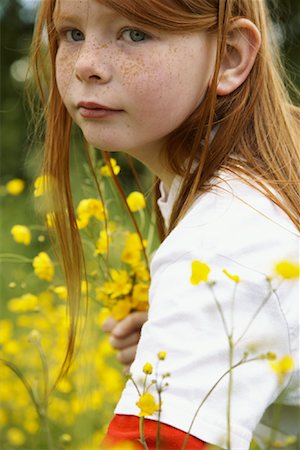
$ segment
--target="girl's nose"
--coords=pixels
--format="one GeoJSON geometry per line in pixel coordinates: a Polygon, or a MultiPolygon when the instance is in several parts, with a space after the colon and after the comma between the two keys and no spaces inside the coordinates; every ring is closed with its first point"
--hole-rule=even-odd
{"type": "Polygon", "coordinates": [[[90,82],[95,82],[99,83],[104,84],[110,81],[112,76],[111,68],[109,63],[103,53],[99,47],[95,48],[88,47],[86,49],[84,45],[81,49],[75,64],[75,73],[76,77],[79,81],[90,82]]]}

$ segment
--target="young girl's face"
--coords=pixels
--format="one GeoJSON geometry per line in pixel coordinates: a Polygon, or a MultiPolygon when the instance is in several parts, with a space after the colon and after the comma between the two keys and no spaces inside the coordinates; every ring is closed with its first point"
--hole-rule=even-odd
{"type": "Polygon", "coordinates": [[[172,34],[145,27],[142,29],[104,5],[98,0],[57,0],[54,19],[59,38],[59,47],[56,60],[56,75],[59,92],[71,116],[82,130],[86,140],[97,148],[113,150],[123,150],[151,166],[159,152],[166,136],[184,122],[200,103],[207,89],[214,70],[216,43],[214,37],[202,33],[186,34],[172,34]]]}

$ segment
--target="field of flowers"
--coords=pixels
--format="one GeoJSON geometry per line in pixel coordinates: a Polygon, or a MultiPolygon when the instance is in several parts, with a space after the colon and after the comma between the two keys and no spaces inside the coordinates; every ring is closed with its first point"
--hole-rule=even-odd
{"type": "MultiPolygon", "coordinates": [[[[143,255],[147,243],[145,239],[142,245],[136,232],[126,225],[126,213],[120,206],[111,186],[111,170],[117,175],[121,168],[113,158],[110,167],[100,162],[97,173],[101,176],[101,188],[105,196],[109,196],[111,208],[106,209],[95,193],[88,179],[84,180],[80,199],[75,206],[87,257],[88,285],[82,284],[83,296],[88,290],[89,300],[89,312],[85,330],[75,362],[67,378],[62,381],[53,393],[49,394],[63,360],[66,348],[68,321],[66,314],[66,304],[67,292],[49,240],[46,226],[35,210],[35,202],[43,202],[43,180],[40,176],[30,187],[22,179],[13,179],[1,187],[2,208],[1,239],[1,275],[0,357],[0,450],[24,449],[33,450],[71,448],[75,450],[98,449],[126,379],[114,352],[100,326],[111,313],[117,320],[124,317],[132,310],[147,310],[148,300],[149,271],[143,255]],[[107,265],[108,251],[110,260],[107,265]]],[[[148,239],[153,240],[154,236],[145,217],[145,197],[135,190],[128,195],[127,202],[139,225],[148,235],[148,239]]],[[[51,229],[51,214],[46,218],[51,229]]]]}

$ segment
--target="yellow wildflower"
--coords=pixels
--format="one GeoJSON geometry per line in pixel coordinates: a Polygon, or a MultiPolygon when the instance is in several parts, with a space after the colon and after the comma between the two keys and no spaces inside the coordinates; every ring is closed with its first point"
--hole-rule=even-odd
{"type": "Polygon", "coordinates": [[[50,281],[53,279],[54,275],[54,266],[49,256],[46,252],[41,252],[34,258],[33,263],[33,265],[35,273],[37,277],[43,280],[50,281]]]}
{"type": "Polygon", "coordinates": [[[146,394],[141,395],[139,401],[135,403],[140,409],[139,417],[152,416],[156,411],[157,413],[160,409],[160,405],[155,402],[155,399],[153,395],[149,393],[144,393],[146,394]]]}
{"type": "Polygon", "coordinates": [[[166,356],[166,352],[164,351],[160,351],[158,354],[158,359],[161,360],[165,360],[166,356]]]}
{"type": "Polygon", "coordinates": [[[70,434],[65,433],[61,435],[59,439],[60,443],[65,444],[70,444],[72,442],[72,438],[70,434]]]}
{"type": "Polygon", "coordinates": [[[22,431],[15,427],[10,427],[12,428],[9,428],[6,434],[8,442],[12,445],[15,446],[20,446],[24,444],[26,440],[26,436],[25,435],[22,431]]]}
{"type": "Polygon", "coordinates": [[[289,279],[298,278],[300,275],[300,265],[290,261],[279,261],[275,266],[275,273],[285,279],[289,279]]]}
{"type": "Polygon", "coordinates": [[[130,301],[125,299],[126,300],[119,300],[113,307],[111,311],[111,313],[115,320],[122,320],[126,317],[127,317],[131,310],[132,306],[131,302],[130,301]]]}
{"type": "Polygon", "coordinates": [[[106,216],[105,210],[103,204],[100,199],[92,198],[87,198],[89,199],[84,199],[79,202],[77,209],[77,213],[78,217],[77,222],[79,229],[81,229],[87,226],[89,222],[91,217],[95,217],[97,219],[101,221],[105,219],[105,214],[106,216]]]}
{"type": "Polygon", "coordinates": [[[112,269],[111,272],[112,280],[114,280],[110,283],[110,290],[109,295],[110,293],[112,298],[116,298],[120,296],[126,295],[131,291],[132,287],[132,283],[129,276],[128,272],[127,272],[123,270],[119,271],[115,269],[112,269]]]}
{"type": "Polygon", "coordinates": [[[49,181],[49,178],[45,176],[40,176],[38,177],[37,177],[34,183],[34,188],[35,188],[34,192],[34,196],[37,197],[43,196],[45,194],[46,190],[46,186],[49,181]]]}
{"type": "Polygon", "coordinates": [[[117,162],[114,158],[110,158],[110,163],[112,167],[112,171],[111,168],[110,169],[109,165],[105,165],[100,168],[100,174],[105,177],[110,177],[112,176],[112,172],[116,175],[118,175],[119,174],[121,169],[117,162]]]}
{"type": "Polygon", "coordinates": [[[24,312],[35,311],[38,305],[38,298],[37,296],[30,293],[27,293],[17,298],[13,298],[8,301],[7,306],[8,310],[12,312],[18,312],[16,313],[24,312]]]}
{"type": "Polygon", "coordinates": [[[237,275],[230,274],[226,269],[223,269],[223,273],[230,279],[235,282],[238,283],[240,282],[240,277],[237,275]]]}
{"type": "Polygon", "coordinates": [[[141,255],[141,251],[147,246],[147,241],[145,240],[142,241],[137,233],[130,233],[127,237],[125,243],[125,245],[123,251],[121,255],[121,260],[126,263],[134,267],[138,265],[140,262],[141,255]]]}
{"type": "Polygon", "coordinates": [[[133,301],[140,302],[148,302],[149,290],[149,285],[144,283],[137,283],[134,287],[132,297],[133,297],[133,301]]]}
{"type": "Polygon", "coordinates": [[[293,358],[289,355],[284,355],[280,360],[272,361],[270,363],[272,370],[277,374],[278,380],[279,383],[282,384],[286,375],[294,370],[294,363],[293,358]]]}
{"type": "Polygon", "coordinates": [[[96,243],[96,248],[95,253],[98,254],[103,254],[107,253],[109,245],[110,239],[108,234],[106,230],[101,230],[99,238],[96,243]]]}
{"type": "Polygon", "coordinates": [[[134,191],[130,193],[127,198],[127,203],[129,207],[132,212],[136,212],[146,207],[146,203],[144,195],[140,192],[136,191],[134,191]]]}
{"type": "Polygon", "coordinates": [[[139,263],[133,266],[133,270],[137,278],[147,282],[148,281],[150,280],[150,275],[149,270],[144,262],[139,262],[139,263]]]}
{"type": "Polygon", "coordinates": [[[151,375],[153,371],[153,367],[152,364],[148,363],[146,363],[143,367],[143,372],[147,375],[151,375]]]}
{"type": "Polygon", "coordinates": [[[25,226],[21,225],[14,225],[11,230],[11,233],[14,239],[17,243],[20,243],[28,246],[31,242],[31,232],[29,228],[25,226]]]}
{"type": "Polygon", "coordinates": [[[11,195],[17,196],[21,194],[24,190],[25,188],[25,184],[24,180],[17,178],[15,178],[6,183],[6,191],[11,195]]]}
{"type": "Polygon", "coordinates": [[[53,288],[53,292],[61,299],[63,300],[67,300],[68,293],[67,290],[66,286],[62,285],[61,286],[57,286],[53,288]]]}
{"type": "Polygon", "coordinates": [[[6,342],[11,338],[12,334],[13,327],[11,321],[4,319],[5,320],[0,320],[0,345],[6,342]]]}
{"type": "Polygon", "coordinates": [[[192,262],[192,273],[190,279],[191,284],[196,285],[203,281],[205,282],[208,281],[208,276],[210,272],[210,269],[208,265],[199,261],[196,260],[192,262]]]}

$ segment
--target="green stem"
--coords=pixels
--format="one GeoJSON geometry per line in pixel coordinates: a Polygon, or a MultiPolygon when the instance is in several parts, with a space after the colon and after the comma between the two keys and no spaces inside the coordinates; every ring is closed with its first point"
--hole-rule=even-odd
{"type": "Polygon", "coordinates": [[[162,405],[161,398],[161,389],[158,389],[159,410],[158,413],[157,429],[156,442],[156,450],[159,450],[160,448],[161,427],[161,403],[162,405]]]}
{"type": "Polygon", "coordinates": [[[235,343],[236,346],[239,342],[240,342],[247,332],[255,319],[258,315],[262,309],[271,297],[272,295],[276,293],[276,289],[273,289],[271,285],[270,286],[270,290],[268,294],[262,303],[257,309],[250,320],[244,331],[240,336],[235,343]]]}
{"type": "Polygon", "coordinates": [[[248,360],[243,359],[234,365],[224,373],[223,374],[215,383],[205,396],[198,407],[194,415],[190,426],[187,433],[182,447],[181,450],[185,450],[186,449],[187,441],[191,431],[193,425],[199,412],[199,411],[207,399],[211,394],[218,384],[222,381],[225,376],[229,374],[232,370],[238,367],[243,364],[244,364],[261,359],[260,357],[255,357],[248,360]]]}
{"type": "Polygon", "coordinates": [[[24,256],[10,253],[3,253],[5,254],[0,254],[0,261],[7,262],[24,263],[28,263],[32,264],[33,260],[25,257],[24,256]]]}
{"type": "Polygon", "coordinates": [[[227,449],[230,450],[231,448],[231,399],[232,395],[233,375],[232,371],[233,355],[233,349],[234,351],[232,340],[232,336],[229,336],[229,375],[228,394],[227,415],[227,449]]]}
{"type": "Polygon", "coordinates": [[[143,446],[145,450],[149,450],[149,449],[146,442],[145,438],[144,425],[144,417],[140,417],[139,423],[140,435],[140,441],[143,446]]]}
{"type": "Polygon", "coordinates": [[[208,286],[211,291],[215,302],[218,310],[220,314],[223,324],[227,337],[229,337],[229,333],[225,318],[220,304],[215,294],[213,287],[209,284],[208,285],[208,286]]]}

